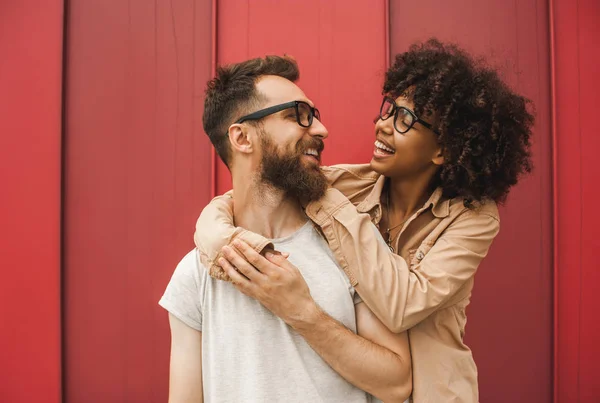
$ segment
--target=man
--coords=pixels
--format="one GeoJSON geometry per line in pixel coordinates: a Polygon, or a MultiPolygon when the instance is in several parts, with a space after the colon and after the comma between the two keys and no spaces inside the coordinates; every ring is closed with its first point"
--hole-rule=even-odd
{"type": "MultiPolygon", "coordinates": [[[[323,198],[328,184],[319,167],[324,138],[328,135],[315,106],[293,82],[299,77],[294,60],[280,57],[267,57],[220,68],[208,86],[205,103],[204,128],[220,156],[231,171],[235,196],[234,219],[238,225],[269,239],[289,260],[274,250],[267,252],[267,258],[285,270],[277,275],[286,287],[277,287],[276,304],[269,304],[267,297],[260,303],[234,288],[242,282],[241,273],[231,284],[211,278],[193,250],[179,264],[160,303],[169,313],[172,338],[170,380],[170,402],[177,402],[367,402],[371,395],[387,402],[403,402],[411,393],[411,366],[406,333],[394,334],[381,323],[358,297],[349,280],[336,262],[320,233],[303,212],[302,204],[323,198]],[[319,328],[311,327],[309,318],[319,317],[319,328]],[[285,301],[285,293],[294,290],[294,300],[285,301]],[[305,303],[295,306],[299,294],[304,296],[305,303]],[[289,282],[291,277],[301,277],[303,281],[289,282]]],[[[263,273],[253,272],[253,284],[259,284],[270,268],[266,265],[263,273]]],[[[251,260],[260,256],[246,250],[245,255],[251,260]]],[[[236,255],[232,249],[230,255],[234,263],[236,255]]]]}

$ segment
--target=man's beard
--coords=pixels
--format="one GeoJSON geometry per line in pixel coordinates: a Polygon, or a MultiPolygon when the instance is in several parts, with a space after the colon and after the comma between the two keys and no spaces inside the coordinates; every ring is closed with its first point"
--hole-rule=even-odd
{"type": "Polygon", "coordinates": [[[312,148],[317,150],[320,154],[324,147],[322,140],[318,139],[313,139],[309,141],[298,142],[295,152],[281,156],[276,146],[268,137],[267,133],[262,133],[261,140],[263,152],[260,176],[261,182],[268,184],[284,192],[286,196],[296,199],[303,203],[306,203],[320,199],[324,195],[328,185],[327,179],[321,171],[319,167],[307,167],[303,165],[301,159],[305,151],[312,148]]]}

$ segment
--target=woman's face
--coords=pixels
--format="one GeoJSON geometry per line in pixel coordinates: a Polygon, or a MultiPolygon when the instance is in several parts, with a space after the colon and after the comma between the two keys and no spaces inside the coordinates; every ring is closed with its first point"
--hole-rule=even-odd
{"type": "MultiPolygon", "coordinates": [[[[370,163],[373,170],[384,176],[392,178],[402,178],[406,179],[420,176],[429,173],[433,174],[444,161],[437,140],[437,135],[418,121],[405,133],[400,133],[396,127],[404,131],[403,122],[410,122],[412,118],[407,112],[400,109],[384,121],[380,118],[375,122],[375,145],[372,159],[370,163]],[[396,126],[394,120],[397,115],[396,126]]],[[[414,105],[412,101],[403,96],[395,98],[395,106],[408,108],[414,114],[414,105]]],[[[436,117],[434,113],[418,117],[422,120],[433,125],[436,117]]]]}

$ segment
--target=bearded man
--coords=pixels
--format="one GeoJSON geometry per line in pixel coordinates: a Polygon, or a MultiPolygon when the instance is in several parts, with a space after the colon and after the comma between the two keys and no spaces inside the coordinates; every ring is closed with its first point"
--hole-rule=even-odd
{"type": "MultiPolygon", "coordinates": [[[[406,333],[394,334],[381,323],[361,300],[335,259],[316,225],[307,217],[302,206],[317,199],[327,204],[327,181],[319,168],[324,141],[328,134],[313,103],[295,83],[299,74],[295,61],[286,57],[269,56],[219,68],[215,78],[208,83],[203,120],[204,128],[216,150],[231,172],[233,185],[234,220],[237,225],[271,240],[266,256],[275,265],[253,275],[252,284],[288,283],[289,288],[300,288],[309,304],[301,304],[302,309],[293,309],[297,300],[285,300],[286,287],[276,287],[278,304],[271,303],[268,293],[257,298],[257,293],[269,288],[238,289],[235,282],[220,281],[211,277],[196,250],[190,251],[179,263],[159,304],[168,311],[171,329],[170,402],[366,402],[378,399],[388,402],[402,402],[411,394],[411,361],[406,333]],[[299,272],[305,281],[285,282],[299,272]],[[320,320],[313,326],[305,319],[319,316],[320,320]]],[[[252,251],[245,250],[244,256],[252,261],[252,251]]]]}

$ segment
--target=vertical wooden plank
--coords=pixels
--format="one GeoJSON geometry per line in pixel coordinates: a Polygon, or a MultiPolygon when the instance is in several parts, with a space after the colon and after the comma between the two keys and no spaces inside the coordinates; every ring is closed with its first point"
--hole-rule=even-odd
{"type": "Polygon", "coordinates": [[[533,142],[534,173],[526,178],[512,191],[506,206],[501,208],[501,231],[477,275],[472,302],[468,309],[469,322],[465,339],[472,349],[479,371],[481,402],[499,402],[508,399],[515,402],[548,402],[551,396],[552,282],[551,189],[549,75],[548,7],[544,1],[530,0],[518,2],[462,0],[443,2],[428,0],[412,3],[401,0],[390,0],[390,10],[392,55],[407,49],[411,43],[434,36],[443,41],[457,43],[474,54],[484,56],[492,66],[496,67],[509,85],[532,100],[536,108],[536,124],[533,142]],[[407,9],[410,14],[421,18],[407,18],[407,9]]]}
{"type": "Polygon", "coordinates": [[[195,219],[210,197],[210,144],[201,129],[203,90],[211,70],[211,0],[179,0],[170,2],[137,0],[127,2],[95,0],[69,2],[65,169],[65,321],[66,401],[71,402],[163,402],[167,400],[169,341],[167,314],[157,303],[179,259],[192,248],[195,219]]]}
{"type": "Polygon", "coordinates": [[[600,384],[597,379],[600,372],[600,299],[600,258],[597,253],[600,249],[600,210],[596,204],[600,197],[599,176],[600,178],[600,167],[597,162],[597,152],[600,148],[598,113],[597,109],[600,104],[600,80],[598,66],[600,66],[600,25],[600,2],[593,0],[579,0],[578,26],[579,32],[579,61],[581,145],[581,173],[582,221],[581,236],[583,245],[582,252],[580,346],[580,392],[581,402],[592,402],[600,400],[600,384]]]}
{"type": "Polygon", "coordinates": [[[557,253],[556,258],[557,272],[556,283],[558,287],[557,313],[558,331],[556,337],[559,349],[555,358],[557,369],[555,380],[558,384],[558,401],[579,401],[579,370],[580,348],[579,331],[580,327],[581,255],[583,246],[581,236],[582,217],[581,182],[581,139],[579,91],[579,47],[572,44],[578,44],[577,15],[577,2],[554,1],[555,67],[555,88],[554,109],[556,124],[556,141],[555,146],[557,154],[556,167],[556,197],[555,204],[557,211],[556,217],[557,253]],[[573,117],[566,120],[563,115],[573,117]]]}
{"type": "Polygon", "coordinates": [[[583,0],[573,1],[554,0],[551,5],[552,9],[553,39],[555,135],[556,161],[555,177],[556,253],[556,296],[555,375],[555,401],[596,402],[600,397],[600,387],[597,381],[597,375],[600,370],[600,348],[597,341],[600,336],[600,277],[598,270],[600,262],[596,252],[600,247],[597,235],[600,218],[595,202],[600,195],[597,184],[600,170],[595,160],[595,151],[600,145],[597,134],[598,130],[596,106],[599,102],[600,81],[597,74],[597,66],[600,61],[597,50],[600,45],[600,29],[597,22],[600,17],[600,4],[595,1],[583,0]]]}
{"type": "MultiPolygon", "coordinates": [[[[374,133],[372,121],[379,108],[384,73],[386,66],[386,30],[385,9],[386,1],[348,0],[321,1],[311,0],[300,2],[293,0],[276,1],[272,0],[258,0],[250,2],[241,2],[233,0],[218,0],[218,62],[224,64],[270,54],[289,54],[295,57],[299,64],[301,77],[298,84],[321,110],[323,121],[331,135],[325,142],[324,163],[328,164],[344,162],[368,162],[373,149],[374,133]]],[[[231,188],[230,171],[220,162],[217,172],[219,194],[231,188]]]]}
{"type": "Polygon", "coordinates": [[[0,288],[0,401],[15,403],[43,402],[56,403],[61,401],[60,255],[61,139],[63,33],[64,4],[62,0],[43,1],[2,2],[0,9],[0,147],[0,182],[2,186],[0,201],[0,264],[3,276],[0,288]]]}

